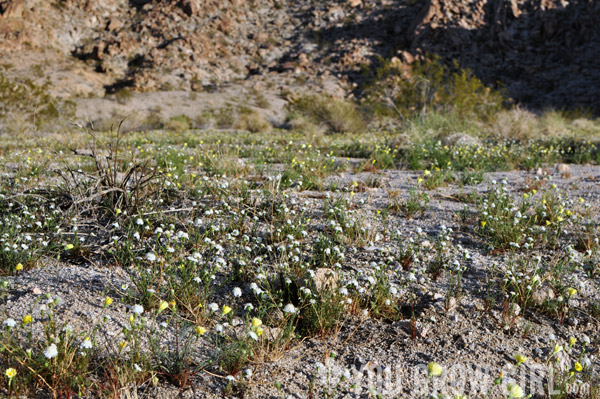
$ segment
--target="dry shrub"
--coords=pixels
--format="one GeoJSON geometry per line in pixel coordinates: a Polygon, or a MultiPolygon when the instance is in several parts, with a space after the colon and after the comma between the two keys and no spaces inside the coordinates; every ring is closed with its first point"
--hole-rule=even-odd
{"type": "Polygon", "coordinates": [[[164,128],[165,130],[180,131],[184,131],[189,130],[191,126],[191,122],[190,118],[185,115],[178,115],[172,117],[165,123],[164,128]]]}
{"type": "Polygon", "coordinates": [[[535,114],[516,106],[515,109],[499,111],[495,119],[490,126],[490,136],[501,139],[528,140],[538,138],[543,134],[539,128],[539,121],[535,114]]]}
{"type": "Polygon", "coordinates": [[[255,111],[248,111],[240,114],[235,123],[234,126],[237,129],[249,131],[254,133],[259,132],[267,132],[271,130],[271,124],[259,113],[255,111]]]}

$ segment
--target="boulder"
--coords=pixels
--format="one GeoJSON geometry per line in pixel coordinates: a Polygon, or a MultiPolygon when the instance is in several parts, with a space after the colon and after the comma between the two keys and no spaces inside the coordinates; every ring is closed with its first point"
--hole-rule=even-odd
{"type": "Polygon", "coordinates": [[[21,18],[23,14],[25,2],[24,0],[7,0],[0,3],[0,14],[2,18],[21,18]]]}
{"type": "Polygon", "coordinates": [[[179,4],[180,8],[189,16],[193,16],[198,14],[200,7],[198,0],[182,0],[179,4]]]}

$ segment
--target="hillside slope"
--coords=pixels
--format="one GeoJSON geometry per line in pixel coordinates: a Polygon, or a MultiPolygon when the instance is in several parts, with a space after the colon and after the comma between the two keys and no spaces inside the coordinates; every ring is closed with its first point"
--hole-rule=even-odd
{"type": "Polygon", "coordinates": [[[461,66],[470,68],[487,84],[502,84],[513,99],[537,109],[549,107],[588,108],[597,113],[600,72],[593,63],[600,55],[600,3],[589,0],[405,0],[285,1],[267,0],[152,0],[110,0],[99,2],[88,0],[6,0],[0,4],[0,61],[11,75],[51,79],[56,93],[67,96],[100,96],[123,87],[131,87],[139,91],[200,90],[247,80],[266,82],[272,87],[297,84],[338,94],[354,90],[360,84],[364,67],[376,64],[379,57],[395,58],[409,69],[412,62],[426,54],[439,54],[445,61],[458,60],[461,66]]]}

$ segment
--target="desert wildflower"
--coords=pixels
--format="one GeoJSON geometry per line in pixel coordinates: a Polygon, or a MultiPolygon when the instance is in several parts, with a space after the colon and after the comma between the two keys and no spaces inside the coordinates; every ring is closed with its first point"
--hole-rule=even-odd
{"type": "Polygon", "coordinates": [[[133,306],[132,311],[134,314],[139,315],[143,313],[144,311],[144,309],[142,305],[137,304],[133,306]]]}
{"type": "Polygon", "coordinates": [[[568,291],[569,296],[573,296],[576,295],[577,291],[575,288],[570,288],[566,291],[568,291]]]}
{"type": "Polygon", "coordinates": [[[44,356],[49,359],[51,359],[57,356],[58,354],[58,350],[56,344],[53,343],[49,346],[48,346],[44,352],[44,356]]]}
{"type": "Polygon", "coordinates": [[[482,220],[481,223],[482,228],[484,228],[487,223],[487,222],[482,220]]]}
{"type": "Polygon", "coordinates": [[[33,319],[31,315],[30,316],[29,314],[24,316],[22,322],[24,325],[32,323],[33,319]]]}
{"type": "Polygon", "coordinates": [[[15,268],[15,271],[19,271],[23,270],[24,267],[22,263],[18,263],[15,268]]]}
{"type": "Polygon", "coordinates": [[[64,247],[65,250],[70,250],[74,248],[74,245],[72,244],[66,244],[64,247]]]}
{"type": "Polygon", "coordinates": [[[283,312],[285,313],[289,313],[291,314],[296,313],[296,309],[294,305],[290,303],[290,304],[285,305],[284,309],[283,307],[283,312]]]}
{"type": "Polygon", "coordinates": [[[258,327],[262,325],[262,321],[260,319],[255,317],[255,318],[252,319],[252,327],[254,327],[254,328],[258,327]]]}
{"type": "Polygon", "coordinates": [[[6,368],[5,375],[10,379],[11,379],[15,377],[17,373],[16,369],[12,368],[8,368],[7,370],[6,368]]]}
{"type": "Polygon", "coordinates": [[[3,324],[9,328],[13,328],[16,324],[16,322],[15,320],[11,318],[8,318],[3,321],[3,324]]]}
{"type": "Polygon", "coordinates": [[[509,395],[509,398],[514,398],[516,399],[521,398],[525,395],[521,387],[517,384],[508,383],[506,388],[509,395]]]}
{"type": "Polygon", "coordinates": [[[427,367],[429,377],[435,376],[437,377],[441,376],[443,372],[443,367],[438,364],[434,362],[430,362],[427,367]]]}
{"type": "Polygon", "coordinates": [[[219,307],[218,304],[214,303],[212,303],[208,305],[208,307],[211,312],[215,312],[218,311],[219,307]]]}
{"type": "Polygon", "coordinates": [[[222,315],[226,315],[231,312],[232,308],[226,305],[224,305],[222,309],[222,315]]]}
{"type": "Polygon", "coordinates": [[[159,314],[163,311],[169,307],[169,303],[166,301],[161,301],[158,308],[158,312],[159,314]]]}
{"type": "Polygon", "coordinates": [[[570,337],[569,340],[569,347],[572,347],[577,341],[578,340],[574,337],[570,337]]]}
{"type": "Polygon", "coordinates": [[[577,372],[581,372],[583,369],[582,365],[578,362],[575,362],[574,366],[574,370],[577,372]]]}
{"type": "Polygon", "coordinates": [[[81,348],[86,349],[91,349],[93,346],[93,344],[90,338],[89,337],[85,337],[81,343],[81,345],[80,343],[81,348]]]}
{"type": "Polygon", "coordinates": [[[236,297],[241,297],[242,293],[241,289],[239,287],[235,287],[233,290],[233,296],[236,297]]]}
{"type": "Polygon", "coordinates": [[[106,297],[104,301],[104,305],[105,307],[109,306],[113,303],[113,299],[109,297],[106,297]]]}
{"type": "Polygon", "coordinates": [[[528,357],[518,353],[514,355],[514,357],[517,363],[517,367],[528,360],[528,357]]]}
{"type": "Polygon", "coordinates": [[[195,332],[196,332],[198,336],[205,334],[207,331],[208,330],[204,327],[200,326],[196,326],[195,328],[195,332]]]}

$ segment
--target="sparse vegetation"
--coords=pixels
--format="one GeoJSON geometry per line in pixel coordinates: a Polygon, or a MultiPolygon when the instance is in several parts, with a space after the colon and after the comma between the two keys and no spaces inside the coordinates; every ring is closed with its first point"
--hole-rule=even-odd
{"type": "Polygon", "coordinates": [[[56,128],[65,129],[66,123],[74,114],[74,103],[53,97],[48,93],[49,83],[38,85],[29,79],[18,81],[12,79],[4,73],[0,72],[0,107],[0,122],[5,130],[16,133],[20,133],[43,130],[48,131],[56,128]]]}
{"type": "Polygon", "coordinates": [[[308,118],[313,124],[324,126],[329,133],[358,133],[364,131],[366,127],[366,123],[364,118],[360,111],[353,102],[322,95],[308,95],[295,99],[290,106],[291,110],[300,114],[308,118]]]}

